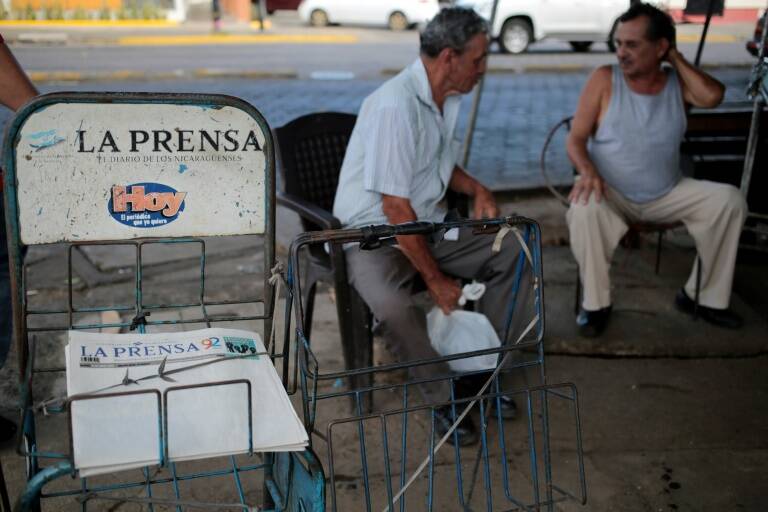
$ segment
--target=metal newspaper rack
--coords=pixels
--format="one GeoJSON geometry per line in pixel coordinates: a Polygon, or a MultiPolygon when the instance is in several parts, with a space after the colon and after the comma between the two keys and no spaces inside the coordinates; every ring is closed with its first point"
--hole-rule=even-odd
{"type": "Polygon", "coordinates": [[[414,222],[409,224],[302,233],[292,242],[289,278],[295,312],[298,366],[305,422],[312,447],[322,462],[326,476],[329,510],[550,510],[561,509],[563,503],[586,504],[586,492],[577,390],[573,384],[547,384],[543,346],[544,328],[543,280],[539,225],[521,216],[487,220],[463,220],[441,223],[414,222]],[[516,282],[508,310],[524,316],[519,323],[508,317],[507,343],[498,348],[421,361],[385,363],[368,368],[321,371],[321,361],[312,342],[304,337],[301,285],[301,253],[311,244],[343,244],[369,251],[394,242],[396,235],[416,234],[438,236],[454,228],[472,228],[474,236],[494,236],[499,244],[505,236],[518,242],[504,246],[518,249],[516,282]],[[456,373],[418,380],[407,373],[414,368],[486,354],[498,354],[495,371],[475,372],[478,380],[470,396],[457,394],[456,373]],[[455,447],[444,443],[456,435],[449,430],[441,437],[435,431],[435,410],[446,405],[457,420],[472,406],[480,422],[480,442],[477,447],[455,447]],[[441,404],[420,399],[419,388],[439,379],[450,383],[450,395],[441,404]],[[520,419],[507,424],[494,409],[503,395],[517,400],[520,419]],[[569,454],[555,460],[553,446],[569,454]]]}
{"type": "MultiPolygon", "coordinates": [[[[27,484],[15,509],[39,510],[43,499],[60,505],[63,499],[83,510],[113,506],[117,503],[139,504],[141,509],[323,510],[323,473],[311,451],[249,454],[176,464],[160,452],[160,465],[90,478],[78,478],[66,432],[72,403],[62,385],[65,373],[63,344],[68,330],[183,331],[198,327],[245,325],[261,334],[285,386],[288,378],[288,346],[270,342],[279,276],[275,262],[275,164],[271,131],[261,114],[245,101],[221,95],[177,94],[61,93],[41,96],[18,113],[6,133],[3,161],[15,338],[19,363],[21,424],[18,449],[26,459],[27,484]],[[258,264],[253,277],[236,283],[241,295],[223,293],[209,273],[216,248],[227,241],[258,264]],[[128,273],[111,281],[105,295],[83,289],[73,267],[83,258],[117,258],[112,276],[128,273]],[[27,271],[24,259],[25,248],[56,255],[62,282],[47,283],[47,294],[34,294],[41,277],[27,271]],[[153,271],[149,260],[165,254],[167,262],[183,258],[193,262],[186,283],[163,283],[162,269],[153,271]]],[[[242,380],[210,383],[210,386],[238,386],[242,380]]],[[[161,431],[160,447],[167,443],[167,429],[161,431]]]]}

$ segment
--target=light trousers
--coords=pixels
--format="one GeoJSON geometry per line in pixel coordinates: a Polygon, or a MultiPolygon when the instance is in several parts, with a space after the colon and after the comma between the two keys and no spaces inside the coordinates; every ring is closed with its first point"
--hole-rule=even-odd
{"type": "MultiPolygon", "coordinates": [[[[615,248],[628,229],[628,223],[635,222],[663,223],[682,222],[694,240],[702,268],[699,303],[710,308],[726,309],[729,303],[739,240],[748,207],[739,190],[730,185],[684,177],[672,190],[662,197],[646,203],[633,203],[614,190],[607,187],[604,199],[598,203],[592,194],[587,204],[572,203],[566,215],[573,254],[578,264],[583,290],[582,308],[592,311],[611,306],[610,264],[615,248]]],[[[684,287],[690,299],[695,296],[697,261],[684,287]]]]}

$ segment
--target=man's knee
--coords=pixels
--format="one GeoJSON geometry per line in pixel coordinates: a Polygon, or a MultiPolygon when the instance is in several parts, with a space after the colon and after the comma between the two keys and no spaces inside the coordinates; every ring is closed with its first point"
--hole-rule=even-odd
{"type": "Polygon", "coordinates": [[[580,202],[572,203],[569,208],[566,215],[568,224],[572,231],[576,228],[588,225],[596,225],[602,217],[605,216],[609,209],[604,199],[599,202],[595,200],[593,195],[586,204],[580,202]]]}
{"type": "Polygon", "coordinates": [[[414,296],[403,289],[398,291],[387,293],[382,292],[371,294],[365,298],[366,302],[376,318],[385,329],[397,328],[398,326],[410,324],[420,316],[424,316],[424,312],[419,306],[414,303],[414,296]]]}
{"type": "Polygon", "coordinates": [[[743,218],[746,214],[748,210],[747,204],[740,190],[734,186],[724,184],[718,188],[714,198],[724,211],[731,213],[735,217],[743,218]]]}

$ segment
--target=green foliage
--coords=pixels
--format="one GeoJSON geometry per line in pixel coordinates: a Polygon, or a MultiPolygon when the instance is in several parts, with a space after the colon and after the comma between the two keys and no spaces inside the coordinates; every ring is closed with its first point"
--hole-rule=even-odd
{"type": "Polygon", "coordinates": [[[72,19],[77,20],[86,20],[90,18],[89,14],[85,9],[81,7],[77,7],[72,13],[72,19]]]}
{"type": "Polygon", "coordinates": [[[5,8],[4,3],[0,1],[0,19],[7,19],[9,14],[7,10],[5,8]]]}
{"type": "Polygon", "coordinates": [[[107,3],[103,3],[101,8],[98,13],[98,19],[107,21],[112,19],[112,12],[110,8],[105,4],[107,3]]]}
{"type": "Polygon", "coordinates": [[[46,20],[60,20],[64,19],[64,12],[62,7],[60,3],[56,2],[46,3],[43,7],[43,15],[46,20]]]}
{"type": "Polygon", "coordinates": [[[37,18],[37,13],[36,11],[31,4],[27,4],[23,12],[23,17],[19,19],[30,20],[36,20],[37,18]]]}
{"type": "Polygon", "coordinates": [[[121,20],[131,19],[131,10],[124,4],[119,7],[119,8],[116,12],[116,19],[121,20]]]}
{"type": "Polygon", "coordinates": [[[150,2],[146,2],[142,4],[141,11],[141,18],[146,20],[150,20],[159,19],[163,16],[160,10],[156,4],[150,2]]]}

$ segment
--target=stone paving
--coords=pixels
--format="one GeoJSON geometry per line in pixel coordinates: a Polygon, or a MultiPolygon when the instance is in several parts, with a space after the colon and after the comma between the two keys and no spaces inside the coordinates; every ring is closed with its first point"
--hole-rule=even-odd
{"type": "MultiPolygon", "coordinates": [[[[549,129],[559,120],[573,113],[582,87],[589,74],[580,72],[512,73],[488,74],[484,89],[468,168],[486,184],[496,191],[539,188],[544,185],[539,168],[540,152],[549,129]]],[[[383,77],[379,79],[329,80],[250,80],[238,79],[216,80],[210,79],[190,81],[182,80],[72,84],[51,84],[41,87],[41,92],[68,90],[91,91],[137,91],[218,93],[234,95],[247,100],[259,109],[273,129],[301,115],[321,111],[357,112],[364,98],[384,81],[383,77]]],[[[745,101],[744,90],[750,73],[747,67],[715,68],[712,73],[727,85],[726,102],[745,101]]],[[[569,184],[572,173],[565,156],[563,134],[553,142],[551,157],[554,183],[569,184]]],[[[473,99],[469,95],[464,98],[457,133],[463,136],[473,99]]],[[[8,117],[0,118],[0,125],[8,117]]]]}

